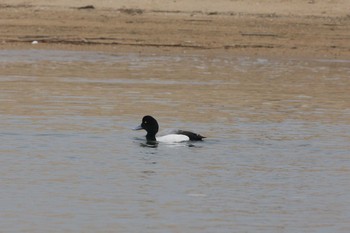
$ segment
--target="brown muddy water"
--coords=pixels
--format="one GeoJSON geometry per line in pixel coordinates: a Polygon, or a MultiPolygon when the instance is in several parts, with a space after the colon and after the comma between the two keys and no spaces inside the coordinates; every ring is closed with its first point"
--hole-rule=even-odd
{"type": "Polygon", "coordinates": [[[0,179],[1,195],[0,232],[350,232],[350,60],[276,59],[222,55],[185,54],[169,55],[33,50],[1,50],[0,55],[0,100],[0,179]],[[204,142],[171,145],[161,144],[155,147],[145,146],[143,137],[146,133],[131,131],[147,113],[156,116],[163,130],[171,128],[191,129],[208,137],[204,142]]]}

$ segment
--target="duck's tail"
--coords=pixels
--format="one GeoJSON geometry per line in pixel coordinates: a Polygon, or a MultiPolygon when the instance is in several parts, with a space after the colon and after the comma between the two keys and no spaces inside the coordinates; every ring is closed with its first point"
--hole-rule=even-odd
{"type": "Polygon", "coordinates": [[[184,135],[188,136],[191,141],[200,141],[204,138],[206,138],[206,137],[199,134],[198,134],[188,131],[179,130],[175,133],[184,135]]]}

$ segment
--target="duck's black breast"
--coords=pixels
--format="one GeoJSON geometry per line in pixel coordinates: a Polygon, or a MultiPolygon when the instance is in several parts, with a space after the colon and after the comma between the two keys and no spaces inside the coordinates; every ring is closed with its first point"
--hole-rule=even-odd
{"type": "Polygon", "coordinates": [[[175,134],[180,134],[185,135],[189,137],[189,140],[194,141],[201,141],[204,137],[205,139],[205,137],[199,134],[194,133],[189,131],[179,130],[175,132],[177,133],[175,134]]]}

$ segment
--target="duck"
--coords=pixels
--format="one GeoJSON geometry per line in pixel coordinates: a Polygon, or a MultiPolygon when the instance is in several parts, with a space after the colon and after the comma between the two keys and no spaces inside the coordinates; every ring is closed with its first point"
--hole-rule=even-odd
{"type": "Polygon", "coordinates": [[[202,139],[207,137],[205,137],[199,134],[191,132],[191,131],[178,130],[170,134],[158,137],[156,137],[156,133],[157,134],[159,129],[159,125],[156,119],[149,115],[147,115],[142,118],[142,123],[133,130],[144,130],[147,132],[146,137],[147,142],[159,142],[172,143],[176,143],[190,141],[202,141],[202,139]]]}

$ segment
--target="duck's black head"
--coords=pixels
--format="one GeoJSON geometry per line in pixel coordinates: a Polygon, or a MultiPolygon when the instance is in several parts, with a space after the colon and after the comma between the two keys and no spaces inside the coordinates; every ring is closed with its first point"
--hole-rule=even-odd
{"type": "Polygon", "coordinates": [[[149,141],[156,141],[156,137],[155,136],[157,133],[159,129],[159,126],[157,121],[151,116],[148,115],[143,117],[141,125],[140,125],[134,129],[136,130],[140,130],[142,129],[146,130],[147,133],[146,138],[149,141]]]}

